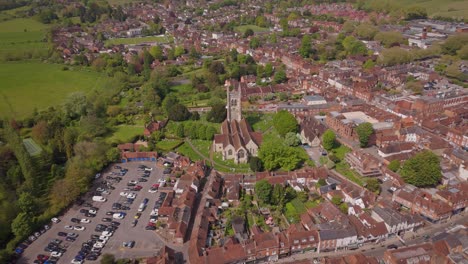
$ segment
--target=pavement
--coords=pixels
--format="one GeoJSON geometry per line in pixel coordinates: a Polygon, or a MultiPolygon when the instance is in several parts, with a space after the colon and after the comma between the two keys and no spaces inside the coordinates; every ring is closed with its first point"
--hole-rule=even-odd
{"type": "MultiPolygon", "coordinates": [[[[38,254],[51,255],[43,250],[50,241],[57,238],[64,240],[63,237],[58,237],[57,232],[73,232],[79,234],[78,238],[73,242],[63,242],[68,246],[67,250],[57,263],[70,263],[80,250],[82,243],[90,239],[92,234],[99,234],[94,231],[97,224],[102,223],[101,218],[110,217],[106,215],[106,211],[122,211],[120,210],[112,210],[112,204],[117,201],[121,200],[120,192],[125,188],[128,181],[138,179],[142,173],[137,171],[139,165],[145,165],[154,169],[153,170],[147,182],[139,182],[143,189],[137,192],[137,196],[129,210],[125,211],[127,214],[125,218],[121,220],[115,220],[121,223],[121,224],[102,250],[101,254],[109,253],[114,255],[118,258],[129,258],[145,256],[153,256],[158,253],[165,243],[154,231],[145,230],[145,226],[149,221],[151,209],[159,196],[159,192],[155,193],[148,193],[149,188],[160,179],[164,177],[162,173],[162,168],[158,168],[154,162],[132,162],[118,165],[129,170],[120,183],[113,184],[114,189],[107,195],[103,195],[108,201],[101,203],[91,201],[92,193],[100,184],[111,171],[117,171],[112,169],[114,165],[111,165],[95,183],[91,191],[81,198],[99,209],[96,216],[93,218],[86,217],[78,211],[87,207],[75,205],[61,216],[57,216],[62,221],[57,224],[52,224],[51,229],[42,235],[27,248],[18,262],[19,264],[32,263],[38,254]],[[132,227],[131,224],[140,204],[145,197],[149,199],[148,206],[142,214],[136,227],[132,227]],[[63,228],[66,225],[79,225],[87,227],[84,231],[67,230],[63,228]],[[91,220],[91,223],[85,224],[76,224],[71,222],[71,218],[87,218],[91,220]],[[123,248],[121,242],[135,240],[135,247],[131,249],[123,248]]],[[[99,263],[100,258],[96,261],[85,261],[85,263],[99,263]]]]}

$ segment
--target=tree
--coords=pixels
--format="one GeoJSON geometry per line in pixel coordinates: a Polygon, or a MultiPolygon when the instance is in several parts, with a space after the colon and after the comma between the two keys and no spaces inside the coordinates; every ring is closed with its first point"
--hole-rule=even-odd
{"type": "Polygon", "coordinates": [[[352,36],[347,36],[342,42],[342,44],[345,50],[348,55],[363,55],[367,53],[367,49],[364,43],[358,40],[352,36]]]}
{"type": "Polygon", "coordinates": [[[170,110],[168,114],[168,118],[171,120],[176,121],[184,121],[189,119],[191,115],[186,106],[183,105],[178,103],[169,108],[171,109],[170,110]]]}
{"type": "Polygon", "coordinates": [[[258,37],[254,37],[250,40],[249,47],[252,49],[256,49],[260,47],[261,46],[261,42],[259,38],[258,37]]]}
{"type": "Polygon", "coordinates": [[[271,77],[273,74],[273,67],[271,63],[269,62],[267,63],[266,63],[264,71],[265,77],[271,77]]]}
{"type": "Polygon", "coordinates": [[[207,121],[216,123],[220,123],[224,121],[226,119],[227,111],[226,107],[225,107],[224,103],[217,103],[213,105],[211,109],[207,114],[207,121]]]}
{"type": "Polygon", "coordinates": [[[356,131],[359,137],[360,146],[363,148],[367,147],[369,142],[370,137],[374,132],[374,130],[371,123],[367,122],[359,124],[356,128],[356,131]]]}
{"type": "Polygon", "coordinates": [[[170,111],[173,106],[178,104],[179,102],[178,98],[173,94],[168,94],[170,95],[166,96],[162,102],[162,107],[166,114],[169,114],[170,111]]]}
{"type": "Polygon", "coordinates": [[[262,171],[263,171],[263,165],[261,159],[257,157],[250,157],[249,162],[250,169],[255,172],[262,171]]]}
{"type": "Polygon", "coordinates": [[[120,160],[121,154],[120,150],[117,148],[110,148],[106,153],[106,157],[107,161],[112,162],[118,162],[120,160]]]}
{"type": "Polygon", "coordinates": [[[378,193],[380,190],[380,185],[377,179],[375,178],[369,178],[366,182],[366,188],[371,191],[375,193],[378,193]]]}
{"type": "Polygon", "coordinates": [[[12,232],[13,232],[16,237],[20,238],[24,238],[33,232],[33,226],[32,215],[29,214],[21,211],[13,221],[11,225],[12,232]]]}
{"type": "Polygon", "coordinates": [[[214,137],[217,132],[215,128],[211,126],[207,126],[205,133],[205,139],[208,140],[213,140],[214,137]]]}
{"type": "Polygon", "coordinates": [[[111,254],[106,254],[102,255],[101,262],[99,263],[104,264],[115,264],[115,256],[111,254]]]}
{"type": "Polygon", "coordinates": [[[33,138],[39,142],[37,143],[43,144],[47,143],[46,142],[49,138],[49,134],[48,125],[46,121],[42,120],[43,121],[39,121],[32,129],[31,133],[33,138]]]}
{"type": "Polygon", "coordinates": [[[419,19],[423,19],[427,18],[427,13],[426,9],[420,6],[410,6],[406,11],[406,19],[409,20],[419,19]]]}
{"type": "Polygon", "coordinates": [[[176,128],[176,132],[175,133],[177,137],[182,138],[184,137],[184,126],[181,122],[181,124],[178,124],[176,128]]]}
{"type": "Polygon", "coordinates": [[[293,133],[297,133],[298,129],[298,125],[297,121],[293,115],[287,111],[283,110],[277,112],[274,117],[273,120],[273,125],[280,136],[284,137],[287,133],[291,132],[293,133]]]}
{"type": "Polygon", "coordinates": [[[219,61],[214,61],[210,64],[209,69],[209,71],[217,75],[223,74],[225,73],[225,69],[223,63],[219,61]]]}
{"type": "Polygon", "coordinates": [[[426,150],[417,154],[411,158],[405,161],[400,171],[400,173],[405,182],[414,185],[418,187],[428,187],[437,185],[439,183],[442,176],[439,158],[431,151],[426,150]]]}
{"type": "Polygon", "coordinates": [[[326,183],[325,179],[319,179],[316,185],[319,187],[321,187],[327,185],[327,181],[326,183]]]}
{"type": "Polygon", "coordinates": [[[359,38],[367,40],[372,40],[377,33],[378,31],[378,29],[374,26],[368,23],[363,23],[356,27],[355,32],[359,38]]]}
{"type": "Polygon", "coordinates": [[[281,68],[277,71],[276,71],[273,79],[274,83],[278,84],[286,82],[288,79],[286,75],[285,69],[281,68]]]}
{"type": "Polygon", "coordinates": [[[250,28],[246,29],[243,35],[244,38],[247,38],[254,35],[254,31],[250,28]]]}
{"type": "Polygon", "coordinates": [[[288,146],[295,147],[299,145],[300,143],[300,141],[296,133],[292,132],[288,132],[285,136],[285,144],[288,146]]]}
{"type": "Polygon", "coordinates": [[[28,192],[24,192],[20,194],[20,195],[17,202],[17,206],[19,207],[22,212],[29,214],[34,214],[36,213],[38,208],[36,202],[35,197],[28,192]]]}
{"type": "Polygon", "coordinates": [[[271,195],[272,191],[272,186],[268,181],[264,180],[259,180],[261,181],[257,181],[255,185],[255,192],[258,198],[265,204],[270,204],[271,195]]]}
{"type": "Polygon", "coordinates": [[[331,200],[331,201],[334,205],[339,206],[342,202],[341,198],[338,196],[333,196],[331,200]]]}
{"type": "Polygon", "coordinates": [[[283,186],[279,184],[275,184],[272,191],[270,204],[275,205],[283,205],[284,201],[284,195],[285,195],[283,186]]]}
{"type": "Polygon", "coordinates": [[[340,211],[344,214],[348,214],[348,207],[347,203],[343,203],[339,205],[339,207],[340,211]]]}
{"type": "Polygon", "coordinates": [[[445,54],[452,55],[456,55],[457,51],[463,48],[468,42],[468,34],[466,33],[461,33],[463,34],[458,34],[452,35],[449,37],[447,39],[442,45],[442,52],[445,54]]]}
{"type": "Polygon", "coordinates": [[[163,59],[163,52],[162,48],[158,45],[156,45],[151,47],[149,52],[154,59],[160,61],[164,60],[163,59]]]}
{"type": "Polygon", "coordinates": [[[402,44],[406,43],[406,40],[402,33],[397,31],[388,31],[384,32],[380,32],[375,35],[374,40],[379,41],[384,47],[389,48],[393,46],[398,44],[402,44]]]}
{"type": "Polygon", "coordinates": [[[328,151],[334,148],[336,139],[336,135],[335,134],[332,130],[328,129],[329,130],[326,130],[322,136],[322,146],[328,151]]]}
{"type": "Polygon", "coordinates": [[[394,172],[396,172],[400,169],[401,165],[399,160],[395,159],[396,160],[392,160],[388,165],[388,169],[389,169],[394,172]]]}
{"type": "Polygon", "coordinates": [[[310,35],[304,35],[302,38],[301,45],[299,49],[299,54],[304,58],[309,58],[313,51],[312,48],[311,43],[311,39],[310,35]]]}
{"type": "Polygon", "coordinates": [[[265,169],[270,170],[274,170],[280,168],[284,170],[289,171],[293,170],[300,166],[309,157],[304,152],[297,148],[285,146],[284,144],[280,144],[276,141],[269,141],[263,143],[260,148],[259,153],[259,157],[262,161],[265,169]]]}

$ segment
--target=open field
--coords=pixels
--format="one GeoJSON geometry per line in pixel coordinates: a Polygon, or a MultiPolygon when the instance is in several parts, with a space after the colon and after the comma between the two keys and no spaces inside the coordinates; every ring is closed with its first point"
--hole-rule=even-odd
{"type": "Polygon", "coordinates": [[[19,18],[6,21],[0,23],[0,55],[14,52],[16,53],[25,51],[40,50],[47,50],[47,44],[44,40],[48,26],[36,21],[32,19],[19,18]]]}
{"type": "Polygon", "coordinates": [[[31,113],[36,108],[40,110],[48,107],[62,104],[64,99],[72,92],[80,91],[87,92],[103,84],[107,77],[101,74],[95,72],[83,70],[75,70],[71,69],[67,71],[62,70],[63,65],[49,64],[45,64],[38,62],[16,62],[0,63],[0,102],[0,117],[12,117],[21,118],[31,113]]]}
{"type": "Polygon", "coordinates": [[[165,43],[169,43],[173,41],[173,37],[163,36],[147,36],[149,37],[144,37],[124,38],[119,38],[109,39],[105,41],[105,45],[108,46],[112,45],[127,44],[127,45],[134,44],[138,44],[150,42],[165,43]]]}
{"type": "Polygon", "coordinates": [[[253,25],[242,25],[235,28],[235,31],[240,32],[243,34],[247,29],[251,29],[255,32],[265,32],[270,30],[267,28],[257,27],[259,26],[253,25]]]}
{"type": "Polygon", "coordinates": [[[116,129],[110,138],[108,138],[108,142],[112,142],[127,143],[131,141],[135,136],[139,135],[143,135],[144,128],[143,126],[131,125],[120,125],[115,127],[116,129]]]}
{"type": "Polygon", "coordinates": [[[468,1],[458,0],[367,0],[365,6],[378,9],[377,10],[388,10],[388,6],[392,10],[397,8],[406,9],[412,6],[419,6],[425,8],[427,12],[429,17],[438,16],[448,17],[453,18],[463,18],[468,19],[468,1]]]}
{"type": "Polygon", "coordinates": [[[35,156],[40,154],[42,150],[40,146],[31,138],[27,138],[23,140],[23,144],[25,145],[26,149],[28,152],[30,156],[35,156]]]}

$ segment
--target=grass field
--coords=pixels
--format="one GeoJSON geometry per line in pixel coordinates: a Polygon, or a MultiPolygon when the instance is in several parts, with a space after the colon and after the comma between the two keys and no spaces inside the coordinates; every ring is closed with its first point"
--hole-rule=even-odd
{"type": "Polygon", "coordinates": [[[19,53],[17,52],[36,50],[47,50],[47,44],[44,40],[48,26],[36,21],[32,19],[19,18],[6,21],[0,23],[0,55],[14,52],[19,53]]]}
{"type": "Polygon", "coordinates": [[[39,155],[42,151],[41,147],[31,138],[25,138],[27,139],[23,139],[23,144],[25,145],[26,149],[30,155],[30,156],[34,156],[39,155]]]}
{"type": "Polygon", "coordinates": [[[105,41],[105,45],[108,46],[112,45],[127,44],[127,45],[134,44],[139,44],[148,42],[169,43],[173,41],[173,37],[163,36],[149,36],[147,37],[124,38],[119,38],[109,39],[105,41]]]}
{"type": "Polygon", "coordinates": [[[36,108],[39,110],[44,109],[50,106],[59,105],[63,103],[64,98],[71,93],[77,91],[87,92],[103,84],[107,77],[101,74],[94,72],[82,70],[73,70],[63,71],[61,65],[49,64],[45,64],[38,62],[30,62],[18,62],[0,63],[0,118],[11,117],[21,118],[31,113],[36,108]]]}
{"type": "Polygon", "coordinates": [[[192,161],[196,161],[204,159],[194,151],[188,143],[185,143],[176,149],[176,151],[183,155],[189,157],[192,161]]]}
{"type": "Polygon", "coordinates": [[[183,141],[182,140],[178,140],[166,139],[156,143],[156,147],[161,150],[164,151],[171,151],[175,149],[177,147],[181,145],[183,141]]]}
{"type": "Polygon", "coordinates": [[[265,32],[270,30],[267,28],[259,27],[255,25],[240,25],[242,26],[237,26],[235,29],[235,31],[241,32],[243,34],[247,29],[251,29],[255,32],[265,32]]]}
{"type": "Polygon", "coordinates": [[[143,135],[143,130],[144,130],[143,126],[129,125],[118,125],[110,138],[108,138],[108,142],[112,142],[127,143],[131,141],[135,136],[139,135],[143,135]]]}

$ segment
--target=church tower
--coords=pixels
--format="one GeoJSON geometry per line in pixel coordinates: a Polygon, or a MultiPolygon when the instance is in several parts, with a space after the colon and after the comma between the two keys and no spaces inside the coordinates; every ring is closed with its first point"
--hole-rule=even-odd
{"type": "Polygon", "coordinates": [[[226,81],[227,97],[227,119],[229,122],[234,120],[241,121],[242,116],[241,115],[241,94],[240,83],[236,81],[232,80],[234,81],[226,81]],[[232,86],[233,90],[231,92],[231,88],[232,86]]]}

